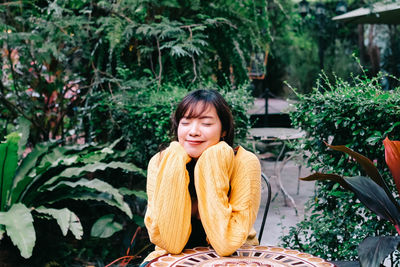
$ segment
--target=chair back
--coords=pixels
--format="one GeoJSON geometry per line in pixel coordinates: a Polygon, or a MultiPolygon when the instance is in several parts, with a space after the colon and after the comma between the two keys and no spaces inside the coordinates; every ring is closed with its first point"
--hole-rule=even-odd
{"type": "MultiPolygon", "coordinates": [[[[265,225],[265,223],[267,216],[271,200],[271,186],[268,177],[263,173],[261,173],[261,182],[266,184],[266,193],[267,193],[265,207],[263,214],[261,226],[259,230],[259,234],[258,239],[261,245],[261,241],[265,225]]],[[[262,186],[262,193],[264,193],[265,191],[262,186]]]]}

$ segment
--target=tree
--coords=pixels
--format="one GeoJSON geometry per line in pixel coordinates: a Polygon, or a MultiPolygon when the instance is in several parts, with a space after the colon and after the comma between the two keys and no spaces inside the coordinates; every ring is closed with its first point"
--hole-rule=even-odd
{"type": "Polygon", "coordinates": [[[181,81],[183,87],[205,79],[216,79],[221,86],[229,82],[229,76],[236,85],[247,81],[247,63],[253,50],[258,47],[264,47],[268,39],[267,31],[268,25],[267,17],[259,14],[265,14],[265,2],[260,0],[246,1],[141,1],[137,0],[97,1],[83,0],[46,2],[38,0],[15,2],[0,6],[0,44],[3,48],[2,57],[4,67],[1,71],[0,94],[0,102],[5,108],[2,113],[2,118],[8,123],[13,122],[18,116],[22,116],[32,122],[32,128],[30,140],[34,145],[38,142],[65,136],[72,133],[84,132],[87,139],[90,131],[87,117],[81,114],[96,103],[89,103],[88,96],[98,92],[106,92],[111,95],[118,91],[131,90],[150,90],[145,86],[156,82],[158,91],[163,83],[181,81]]]}

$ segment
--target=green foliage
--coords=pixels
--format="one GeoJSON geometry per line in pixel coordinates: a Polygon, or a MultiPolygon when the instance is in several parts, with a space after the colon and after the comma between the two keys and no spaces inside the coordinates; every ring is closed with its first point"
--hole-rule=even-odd
{"type": "MultiPolygon", "coordinates": [[[[280,0],[269,2],[267,11],[269,22],[268,33],[270,37],[269,48],[270,52],[268,57],[266,87],[275,95],[294,97],[285,85],[285,81],[302,93],[310,93],[320,72],[324,70],[328,75],[330,80],[334,80],[332,73],[345,80],[351,80],[351,75],[360,73],[360,69],[351,57],[352,52],[361,55],[358,39],[357,25],[351,23],[345,24],[332,21],[331,18],[339,14],[335,13],[337,1],[323,1],[325,14],[321,16],[315,14],[316,2],[310,2],[310,9],[308,15],[304,17],[299,16],[298,1],[280,0]]],[[[354,10],[364,5],[363,1],[346,1],[349,10],[354,10]]]]}
{"type": "MultiPolygon", "coordinates": [[[[128,172],[134,172],[143,176],[144,172],[132,164],[114,160],[114,148],[120,140],[113,143],[99,146],[93,145],[71,146],[57,147],[57,143],[39,144],[19,163],[18,146],[21,134],[13,133],[7,137],[7,141],[0,145],[0,153],[2,160],[0,181],[1,185],[1,203],[0,224],[14,243],[20,250],[23,257],[27,258],[31,257],[36,238],[32,215],[56,220],[64,236],[66,236],[69,229],[77,239],[82,239],[83,230],[80,220],[77,215],[68,208],[71,201],[77,200],[86,202],[91,201],[103,202],[120,210],[132,219],[132,212],[121,193],[107,182],[88,176],[89,174],[108,169],[119,169],[128,172]]],[[[112,225],[108,225],[115,233],[117,229],[112,225]]]]}
{"type": "Polygon", "coordinates": [[[14,174],[17,168],[18,158],[18,153],[17,155],[18,148],[18,144],[20,137],[18,133],[14,133],[7,136],[7,142],[1,143],[0,146],[1,163],[0,164],[1,178],[0,195],[1,193],[0,211],[5,211],[7,206],[7,201],[10,197],[10,196],[14,174]]]}
{"type": "Polygon", "coordinates": [[[33,225],[33,218],[29,209],[25,205],[20,203],[15,203],[17,204],[12,205],[10,209],[5,212],[0,212],[0,221],[2,225],[4,225],[8,236],[10,237],[12,241],[19,249],[23,258],[29,258],[32,254],[32,250],[35,244],[36,238],[36,234],[33,225]]]}
{"type": "Polygon", "coordinates": [[[115,215],[111,214],[109,214],[99,218],[99,220],[94,224],[93,225],[91,231],[91,236],[96,237],[106,238],[111,236],[116,232],[122,230],[123,226],[119,223],[114,220],[115,215]]]}
{"type": "Polygon", "coordinates": [[[169,84],[165,85],[159,90],[151,90],[147,91],[141,90],[121,91],[120,93],[111,95],[103,93],[96,96],[91,101],[97,105],[91,110],[90,118],[93,130],[93,137],[97,140],[108,140],[122,136],[125,138],[129,152],[128,157],[142,168],[146,168],[150,157],[160,150],[160,145],[165,145],[171,141],[170,130],[170,119],[177,105],[186,94],[191,90],[199,88],[215,88],[219,90],[225,98],[230,106],[234,116],[236,128],[236,142],[240,143],[245,140],[247,131],[250,126],[250,120],[247,111],[253,99],[247,89],[247,85],[240,86],[235,90],[228,90],[228,87],[219,88],[213,83],[205,84],[198,86],[186,88],[169,84]],[[105,113],[109,119],[105,119],[105,113]]]}
{"type": "Polygon", "coordinates": [[[83,229],[78,217],[77,217],[75,213],[71,212],[69,209],[65,208],[61,209],[57,209],[47,208],[43,206],[41,206],[36,208],[35,209],[36,212],[45,214],[49,215],[48,219],[53,218],[57,221],[57,222],[60,227],[61,230],[63,235],[66,236],[68,232],[69,229],[76,239],[81,239],[83,234],[83,229]]]}
{"type": "Polygon", "coordinates": [[[227,85],[227,76],[238,85],[248,81],[247,67],[252,51],[265,47],[269,35],[260,33],[269,27],[267,17],[257,15],[265,13],[265,1],[255,0],[242,2],[232,1],[152,1],[124,0],[115,2],[101,1],[63,1],[58,0],[50,2],[34,1],[22,1],[17,4],[0,5],[0,46],[4,48],[1,54],[2,63],[4,67],[1,71],[0,92],[1,114],[0,125],[5,136],[8,132],[10,127],[18,117],[24,117],[32,123],[30,141],[34,144],[51,139],[63,139],[67,136],[76,136],[83,132],[89,141],[90,119],[86,115],[89,106],[89,97],[96,97],[104,93],[115,95],[128,91],[138,85],[144,90],[159,88],[164,84],[179,82],[184,86],[189,86],[202,80],[215,79],[220,86],[227,85]]]}
{"type": "MultiPolygon", "coordinates": [[[[296,146],[299,153],[306,151],[307,157],[307,164],[312,170],[349,176],[362,175],[356,163],[341,155],[328,150],[323,140],[333,145],[343,144],[373,160],[384,177],[388,177],[382,142],[386,135],[399,139],[400,133],[400,124],[398,120],[400,113],[400,90],[382,91],[379,82],[381,77],[370,79],[363,77],[354,77],[352,83],[337,79],[331,84],[328,79],[321,79],[317,86],[311,94],[297,94],[299,101],[294,105],[290,115],[294,127],[302,129],[306,132],[306,138],[296,146]]],[[[366,236],[388,234],[392,234],[393,230],[387,222],[377,220],[375,215],[364,209],[353,195],[340,189],[336,183],[317,183],[317,191],[315,197],[309,203],[310,214],[283,238],[284,245],[303,250],[315,255],[319,255],[332,260],[354,259],[356,255],[356,247],[366,236]]],[[[388,185],[393,186],[392,180],[388,185]]]]}
{"type": "MultiPolygon", "coordinates": [[[[215,88],[223,92],[231,106],[236,119],[238,142],[243,139],[250,124],[246,109],[252,100],[247,90],[247,68],[252,52],[264,48],[269,39],[267,9],[267,2],[258,0],[244,1],[152,1],[126,0],[116,1],[62,0],[48,1],[13,1],[0,6],[1,79],[0,84],[0,136],[1,140],[11,132],[30,132],[21,138],[18,155],[22,155],[25,147],[34,148],[18,165],[12,186],[12,194],[7,198],[7,209],[20,201],[29,208],[44,207],[41,211],[34,211],[35,224],[55,218],[63,233],[71,231],[75,237],[79,231],[77,225],[60,222],[67,220],[68,214],[62,209],[68,205],[70,219],[79,215],[84,232],[88,232],[85,225],[93,225],[99,217],[115,213],[116,208],[122,210],[123,214],[116,214],[113,221],[127,227],[131,222],[125,201],[129,203],[135,227],[143,224],[143,212],[140,207],[145,204],[143,171],[125,162],[134,162],[141,168],[145,168],[150,157],[159,150],[158,145],[169,142],[169,117],[178,101],[190,90],[202,87],[215,88]],[[70,146],[78,141],[107,143],[121,136],[127,137],[116,146],[124,152],[98,145],[70,146]],[[91,207],[86,213],[82,211],[82,202],[91,207]],[[121,190],[111,190],[104,182],[121,190]],[[47,141],[60,140],[57,144],[47,141]],[[100,203],[90,205],[95,200],[100,203]]],[[[83,241],[95,248],[110,246],[100,252],[103,260],[115,249],[110,239],[119,233],[111,235],[107,244],[82,237],[83,241]]],[[[73,252],[66,252],[89,258],[98,252],[85,247],[79,252],[74,246],[73,252]]],[[[105,223],[112,228],[114,223],[105,223]]]]}
{"type": "MultiPolygon", "coordinates": [[[[368,177],[362,176],[344,177],[334,174],[315,173],[307,177],[300,179],[308,181],[318,180],[322,181],[331,180],[338,183],[344,188],[353,192],[358,199],[370,210],[381,218],[386,220],[393,224],[393,225],[399,233],[400,215],[400,206],[398,202],[393,196],[386,183],[375,166],[372,161],[360,154],[344,146],[332,146],[328,145],[331,149],[343,152],[345,153],[360,164],[368,177]]],[[[362,241],[357,249],[361,266],[379,266],[389,254],[393,253],[400,243],[400,236],[378,236],[376,237],[369,237],[362,241]]],[[[393,148],[386,148],[385,144],[385,156],[386,162],[390,162],[389,168],[393,171],[399,168],[400,159],[398,157],[399,152],[394,151],[393,148]]],[[[395,143],[386,138],[387,144],[391,144],[395,147],[395,143]]],[[[395,176],[394,181],[397,182],[395,176]]]]}

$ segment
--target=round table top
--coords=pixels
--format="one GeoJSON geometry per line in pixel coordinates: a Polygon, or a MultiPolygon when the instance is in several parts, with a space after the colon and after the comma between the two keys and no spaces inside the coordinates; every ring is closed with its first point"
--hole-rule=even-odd
{"type": "Polygon", "coordinates": [[[290,128],[269,127],[265,127],[263,128],[253,128],[249,129],[249,133],[251,138],[255,138],[256,137],[260,138],[260,140],[277,140],[275,139],[284,140],[292,140],[301,138],[305,136],[305,132],[298,129],[290,128]]]}
{"type": "Polygon", "coordinates": [[[212,248],[206,247],[199,247],[192,249],[186,249],[179,255],[168,254],[157,258],[150,262],[148,266],[152,267],[169,266],[181,267],[192,266],[208,266],[213,267],[236,266],[253,266],[276,267],[286,267],[290,266],[301,267],[334,267],[335,265],[315,256],[294,250],[271,246],[243,246],[230,256],[228,257],[219,257],[212,248]]]}

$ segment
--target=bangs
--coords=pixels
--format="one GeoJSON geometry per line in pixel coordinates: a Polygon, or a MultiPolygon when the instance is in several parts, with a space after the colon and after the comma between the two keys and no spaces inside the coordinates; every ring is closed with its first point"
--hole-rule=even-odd
{"type": "Polygon", "coordinates": [[[223,97],[215,90],[211,90],[199,89],[186,95],[178,105],[175,111],[171,117],[171,132],[172,140],[178,141],[178,129],[180,121],[183,117],[190,119],[196,118],[200,118],[210,109],[215,108],[216,113],[220,121],[222,126],[222,130],[227,133],[224,140],[228,145],[233,146],[234,134],[234,123],[231,111],[227,103],[223,97]]]}
{"type": "Polygon", "coordinates": [[[183,107],[181,112],[179,115],[179,117],[180,119],[184,117],[190,119],[194,118],[198,118],[210,108],[211,103],[208,103],[204,101],[200,101],[196,103],[190,102],[189,102],[183,107]]]}

